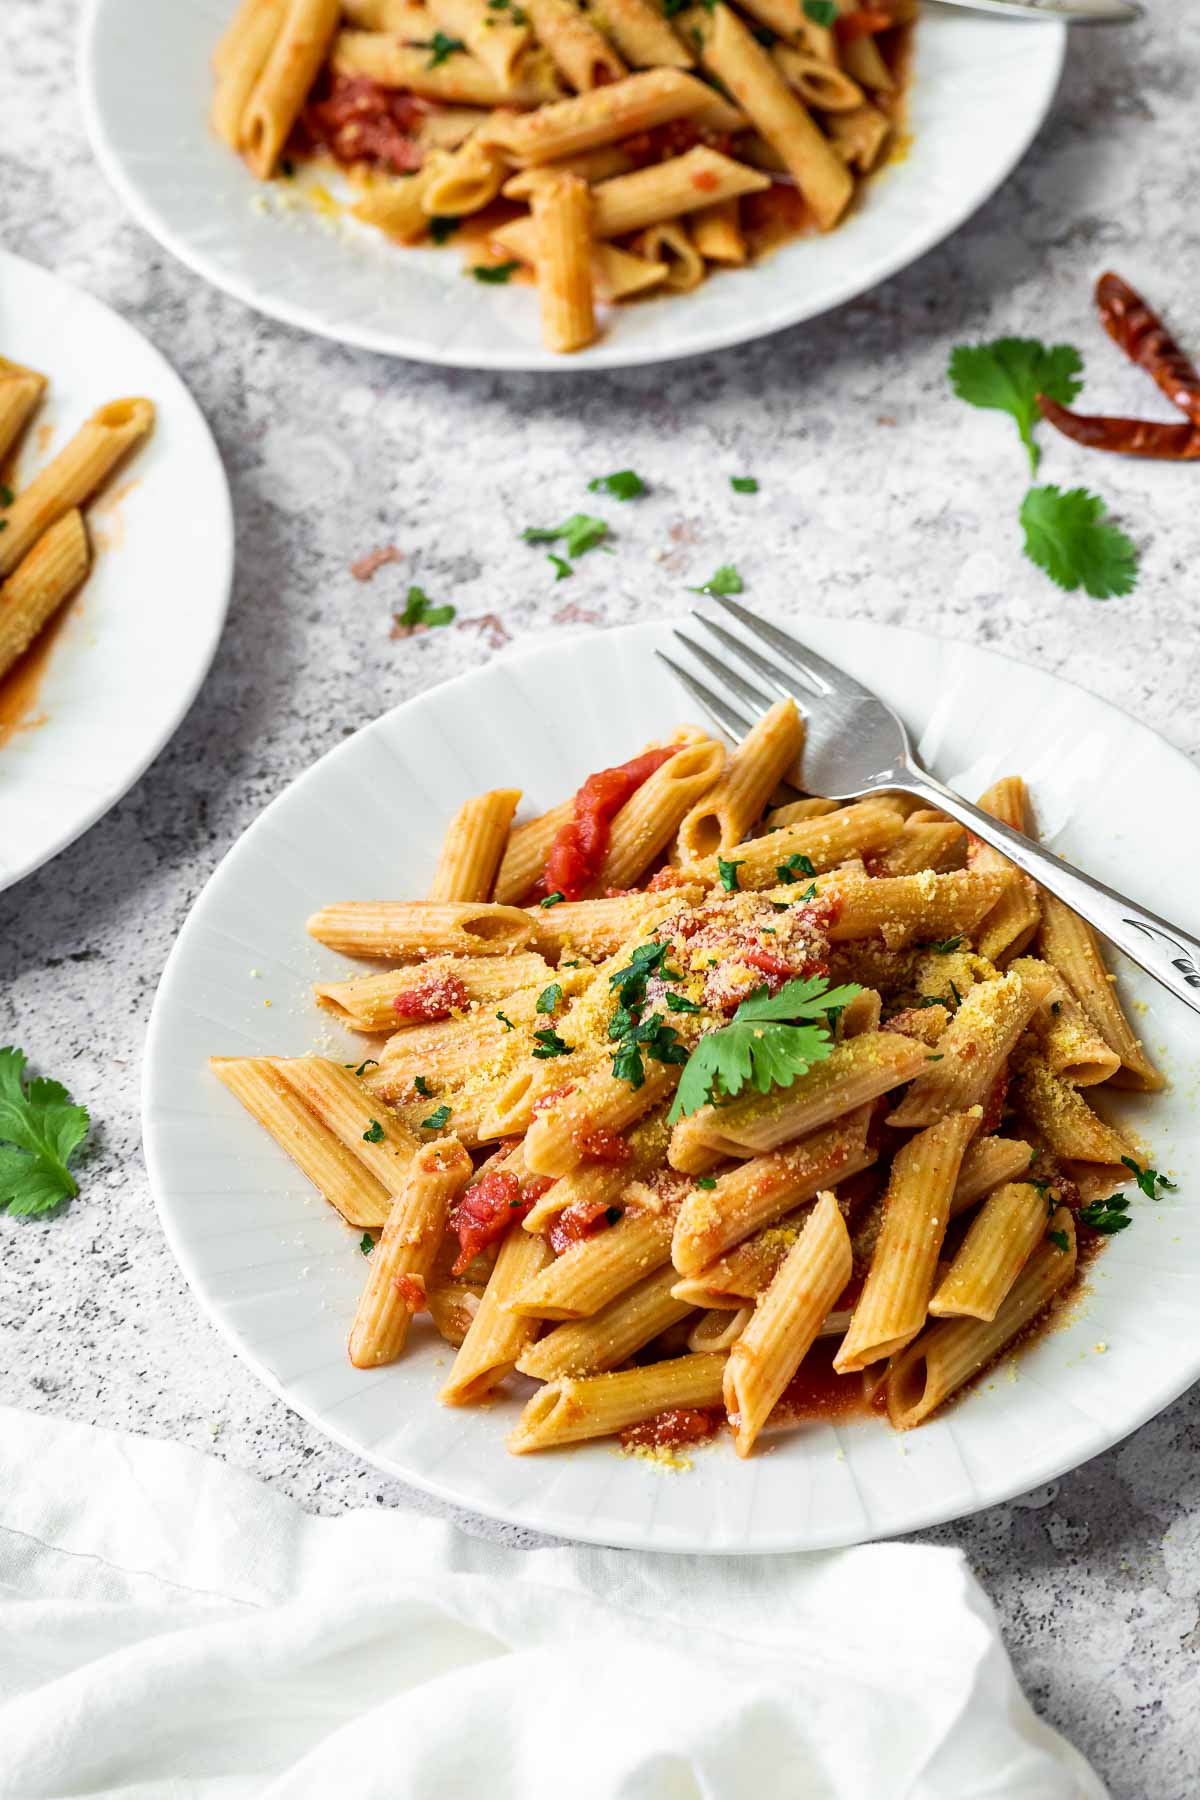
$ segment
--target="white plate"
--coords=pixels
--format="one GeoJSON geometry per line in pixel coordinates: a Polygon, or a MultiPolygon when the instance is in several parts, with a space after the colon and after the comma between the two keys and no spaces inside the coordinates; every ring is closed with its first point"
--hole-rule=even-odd
{"type": "MultiPolygon", "coordinates": [[[[348,1365],[345,1343],[364,1269],[358,1241],[205,1066],[209,1053],[361,1056],[360,1040],[315,1016],[308,985],[353,967],[305,937],[305,916],[328,900],[422,894],[447,817],[468,796],[502,779],[524,786],[528,808],[547,807],[587,774],[690,715],[650,650],[669,641],[668,625],[648,623],[508,658],[399,707],[324,757],[268,808],[222,863],[192,910],[162,977],[147,1041],[143,1127],[151,1181],[168,1238],[208,1314],[277,1394],[336,1441],[444,1500],[566,1537],[634,1547],[731,1553],[824,1547],[911,1530],[1004,1500],[1085,1461],[1155,1414],[1200,1374],[1200,1212],[1187,1175],[1200,1161],[1194,1104],[1200,1020],[1127,966],[1120,980],[1153,1052],[1176,1079],[1172,1095],[1122,1105],[1163,1171],[1182,1171],[1181,1192],[1155,1205],[1135,1198],[1136,1223],[1103,1255],[1075,1319],[933,1422],[901,1438],[879,1420],[804,1426],[740,1464],[727,1438],[696,1455],[691,1473],[667,1476],[605,1444],[513,1459],[502,1446],[520,1405],[516,1394],[478,1410],[443,1410],[433,1400],[451,1355],[419,1320],[402,1363],[367,1374],[348,1365]]],[[[799,634],[890,699],[914,727],[928,765],[971,797],[1015,765],[1030,779],[1051,845],[1195,930],[1194,884],[1183,859],[1162,852],[1200,803],[1198,771],[1142,725],[1069,684],[984,651],[878,625],[799,619],[799,634]]]]}
{"type": "Polygon", "coordinates": [[[153,760],[183,719],[211,663],[226,614],[233,564],[232,511],[222,464],[203,416],[171,366],[131,326],[98,301],[35,265],[0,251],[0,337],[5,355],[49,376],[48,394],[23,443],[17,482],[24,483],[98,406],[111,398],[145,394],[158,409],[155,431],[88,514],[96,555],[89,579],[63,618],[38,692],[33,724],[0,746],[0,891],[43,864],[73,841],[121,798],[153,760]]]}
{"type": "Polygon", "coordinates": [[[715,275],[692,294],[614,309],[600,343],[566,359],[541,348],[535,298],[527,287],[485,287],[464,278],[460,250],[400,250],[350,219],[331,225],[312,215],[265,216],[251,204],[264,191],[207,129],[211,52],[235,0],[193,0],[147,7],[144,0],[90,0],[81,61],[85,113],[93,146],[106,172],[134,215],[164,246],[205,278],[273,318],[364,348],[460,367],[573,370],[649,363],[716,350],[807,320],[873,287],[927,251],[971,215],[1005,179],[1034,137],[1053,99],[1065,52],[1066,30],[1059,22],[1021,23],[932,6],[921,15],[909,124],[913,141],[908,154],[869,185],[865,204],[834,234],[786,246],[754,270],[715,275]]]}

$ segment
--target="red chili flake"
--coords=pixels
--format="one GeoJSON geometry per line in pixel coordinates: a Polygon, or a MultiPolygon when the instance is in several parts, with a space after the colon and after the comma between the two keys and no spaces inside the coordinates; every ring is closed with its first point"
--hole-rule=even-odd
{"type": "Polygon", "coordinates": [[[393,1008],[401,1019],[431,1022],[449,1018],[454,1012],[464,1010],[469,1004],[469,993],[461,978],[451,972],[420,980],[414,988],[398,992],[393,1001],[393,1008]]]}
{"type": "Polygon", "coordinates": [[[724,1415],[716,1408],[672,1408],[627,1427],[619,1434],[622,1449],[651,1448],[674,1448],[687,1444],[700,1443],[714,1436],[720,1427],[724,1415]]]}

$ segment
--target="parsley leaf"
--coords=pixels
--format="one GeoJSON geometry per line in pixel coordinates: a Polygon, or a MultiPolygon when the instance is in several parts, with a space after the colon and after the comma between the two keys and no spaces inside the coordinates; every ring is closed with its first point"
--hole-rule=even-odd
{"type": "Polygon", "coordinates": [[[1069,1249],[1069,1240],[1066,1232],[1057,1230],[1049,1230],[1046,1235],[1061,1253],[1067,1253],[1069,1249]]]}
{"type": "Polygon", "coordinates": [[[513,1023],[502,1010],[496,1012],[495,1017],[504,1025],[506,1032],[512,1032],[515,1028],[513,1023]]]}
{"type": "Polygon", "coordinates": [[[1133,1221],[1128,1215],[1128,1196],[1118,1193],[1107,1200],[1096,1200],[1081,1208],[1078,1217],[1096,1232],[1103,1234],[1113,1234],[1127,1228],[1133,1221]]]}
{"type": "Polygon", "coordinates": [[[422,1075],[418,1075],[414,1080],[413,1086],[416,1093],[422,1097],[433,1097],[433,1091],[429,1085],[427,1079],[422,1075]]]}
{"type": "Polygon", "coordinates": [[[1032,488],[1021,505],[1020,520],[1025,532],[1025,554],[1065,591],[1074,592],[1081,586],[1093,598],[1101,600],[1130,593],[1136,585],[1139,555],[1132,541],[1107,519],[1104,501],[1080,487],[1064,492],[1052,485],[1032,488]]]}
{"type": "Polygon", "coordinates": [[[834,27],[838,14],[837,0],[803,0],[803,12],[805,17],[817,25],[827,28],[834,27]]]}
{"type": "Polygon", "coordinates": [[[357,1078],[362,1078],[366,1070],[370,1066],[379,1066],[378,1059],[371,1058],[367,1058],[355,1068],[354,1072],[357,1078]]]}
{"type": "Polygon", "coordinates": [[[494,285],[507,284],[513,275],[521,266],[519,258],[498,264],[472,265],[467,272],[479,283],[494,285]]]}
{"type": "Polygon", "coordinates": [[[721,565],[707,581],[696,587],[689,587],[687,591],[695,592],[702,595],[727,596],[743,593],[744,584],[736,568],[732,565],[721,565]]]}
{"type": "Polygon", "coordinates": [[[86,1137],[90,1123],[87,1110],[74,1104],[62,1084],[45,1078],[22,1079],[27,1059],[24,1052],[14,1047],[0,1048],[0,1210],[27,1217],[47,1212],[78,1193],[78,1186],[67,1165],[86,1137]]]}
{"type": "Polygon", "coordinates": [[[615,1079],[625,1080],[637,1091],[644,1083],[644,1067],[641,1053],[637,1045],[626,1039],[614,1054],[612,1061],[612,1073],[615,1079]]]}
{"type": "Polygon", "coordinates": [[[636,472],[626,469],[604,476],[595,478],[588,483],[588,492],[607,492],[620,501],[627,501],[642,495],[647,491],[646,483],[636,472]]]}
{"type": "Polygon", "coordinates": [[[364,1141],[375,1144],[384,1141],[385,1132],[379,1121],[372,1119],[367,1130],[362,1135],[364,1141]]]}
{"type": "Polygon", "coordinates": [[[606,1208],[604,1215],[607,1224],[611,1227],[618,1223],[624,1215],[624,1210],[621,1206],[613,1204],[606,1208]]]}
{"type": "Polygon", "coordinates": [[[531,1053],[535,1059],[544,1060],[573,1053],[572,1048],[565,1042],[553,1027],[547,1027],[533,1033],[536,1046],[531,1053]]]}
{"type": "Polygon", "coordinates": [[[540,1014],[552,1013],[561,1005],[563,996],[561,984],[556,982],[551,984],[540,993],[536,1002],[536,1012],[540,1014]]]}
{"type": "Polygon", "coordinates": [[[813,863],[806,855],[794,853],[788,856],[783,863],[776,866],[776,875],[779,882],[785,884],[798,882],[801,877],[813,877],[816,873],[813,863]]]}
{"type": "Polygon", "coordinates": [[[11,487],[4,483],[0,483],[0,506],[7,508],[13,504],[15,496],[11,487]]]}
{"type": "Polygon", "coordinates": [[[464,51],[466,47],[465,43],[438,30],[430,40],[410,40],[411,47],[428,49],[431,53],[427,66],[430,70],[435,68],[447,61],[452,54],[464,51]]]}
{"type": "Polygon", "coordinates": [[[570,563],[559,555],[552,552],[548,553],[547,560],[555,567],[555,580],[558,581],[573,576],[575,571],[570,563]]]}
{"type": "Polygon", "coordinates": [[[760,490],[758,480],[752,477],[730,477],[730,485],[733,490],[740,493],[756,493],[760,490]]]}
{"type": "Polygon", "coordinates": [[[361,1253],[365,1256],[369,1256],[373,1250],[375,1241],[372,1237],[369,1232],[364,1232],[359,1245],[361,1253]]]}
{"type": "Polygon", "coordinates": [[[1013,417],[1030,460],[1031,471],[1036,475],[1041,454],[1033,438],[1033,428],[1038,419],[1037,394],[1042,393],[1067,406],[1080,392],[1083,363],[1078,351],[1066,344],[1048,348],[1035,339],[1001,338],[989,343],[954,348],[949,362],[949,378],[954,392],[965,401],[979,408],[1006,411],[1013,417]]]}
{"type": "Polygon", "coordinates": [[[733,861],[725,859],[717,855],[718,871],[722,888],[727,892],[739,891],[740,885],[740,880],[738,872],[744,861],[733,861]]]}
{"type": "Polygon", "coordinates": [[[943,955],[949,954],[961,947],[965,940],[961,934],[948,939],[931,943],[930,948],[934,954],[943,955]]]}
{"type": "Polygon", "coordinates": [[[451,216],[434,215],[428,219],[427,232],[435,244],[442,245],[461,227],[462,218],[451,216]]]}
{"type": "Polygon", "coordinates": [[[1177,1192],[1177,1184],[1162,1176],[1152,1167],[1141,1167],[1133,1158],[1126,1156],[1121,1158],[1121,1162],[1133,1173],[1138,1187],[1142,1193],[1152,1200],[1157,1200],[1161,1197],[1156,1191],[1156,1185],[1169,1192],[1177,1192]]]}
{"type": "Polygon", "coordinates": [[[435,627],[449,624],[456,617],[456,608],[451,604],[434,605],[420,587],[415,585],[408,588],[404,610],[394,616],[396,624],[402,627],[413,627],[418,626],[435,627]]]}
{"type": "Polygon", "coordinates": [[[709,1176],[701,1176],[696,1178],[693,1186],[707,1191],[715,1189],[717,1185],[716,1178],[709,1176]]]}
{"type": "Polygon", "coordinates": [[[443,1103],[430,1115],[420,1122],[422,1129],[438,1131],[443,1129],[451,1116],[451,1107],[447,1104],[443,1103]]]}
{"type": "Polygon", "coordinates": [[[521,534],[524,541],[531,543],[550,543],[565,540],[566,557],[575,559],[601,544],[608,534],[608,524],[603,520],[586,514],[575,514],[558,526],[550,528],[527,527],[521,534]]]}
{"type": "Polygon", "coordinates": [[[668,1118],[670,1123],[695,1112],[711,1100],[736,1097],[749,1082],[759,1093],[768,1093],[772,1086],[787,1087],[817,1062],[827,1059],[833,1048],[827,1017],[829,1010],[844,1006],[862,990],[856,983],[830,990],[825,977],[790,980],[774,997],[763,986],[740,1004],[731,1023],[702,1037],[687,1064],[668,1118]]]}
{"type": "Polygon", "coordinates": [[[565,901],[565,895],[561,890],[557,890],[543,897],[538,903],[541,908],[550,908],[565,901]]]}
{"type": "Polygon", "coordinates": [[[666,1002],[668,1010],[678,1013],[697,1014],[703,1010],[699,1004],[687,998],[672,991],[666,994],[666,1002]]]}

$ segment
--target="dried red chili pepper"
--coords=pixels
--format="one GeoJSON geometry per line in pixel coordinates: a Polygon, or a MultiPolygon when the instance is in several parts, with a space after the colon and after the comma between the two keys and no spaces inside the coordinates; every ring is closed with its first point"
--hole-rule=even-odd
{"type": "MultiPolygon", "coordinates": [[[[1178,345],[1161,320],[1132,287],[1113,272],[1105,272],[1098,281],[1095,295],[1102,322],[1108,333],[1129,358],[1149,374],[1169,400],[1195,424],[1200,426],[1200,373],[1178,345]]],[[[1181,452],[1133,451],[1132,454],[1170,454],[1178,456],[1181,452]]]]}
{"type": "Polygon", "coordinates": [[[1079,415],[1042,395],[1038,395],[1038,404],[1042,417],[1069,438],[1086,447],[1119,454],[1171,461],[1200,460],[1200,424],[1181,422],[1177,424],[1117,417],[1079,415]]]}

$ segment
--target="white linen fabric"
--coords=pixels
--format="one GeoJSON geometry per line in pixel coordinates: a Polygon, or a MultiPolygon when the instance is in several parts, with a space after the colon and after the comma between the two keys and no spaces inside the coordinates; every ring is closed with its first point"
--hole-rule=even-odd
{"type": "Polygon", "coordinates": [[[886,1543],[819,1555],[720,1559],[570,1547],[526,1551],[471,1538],[441,1521],[389,1510],[318,1519],[217,1459],[167,1444],[0,1408],[0,1798],[12,1800],[107,1796],[134,1800],[457,1800],[945,1800],[1104,1800],[1105,1790],[1081,1757],[1033,1714],[1017,1685],[988,1602],[956,1551],[886,1543]]]}

